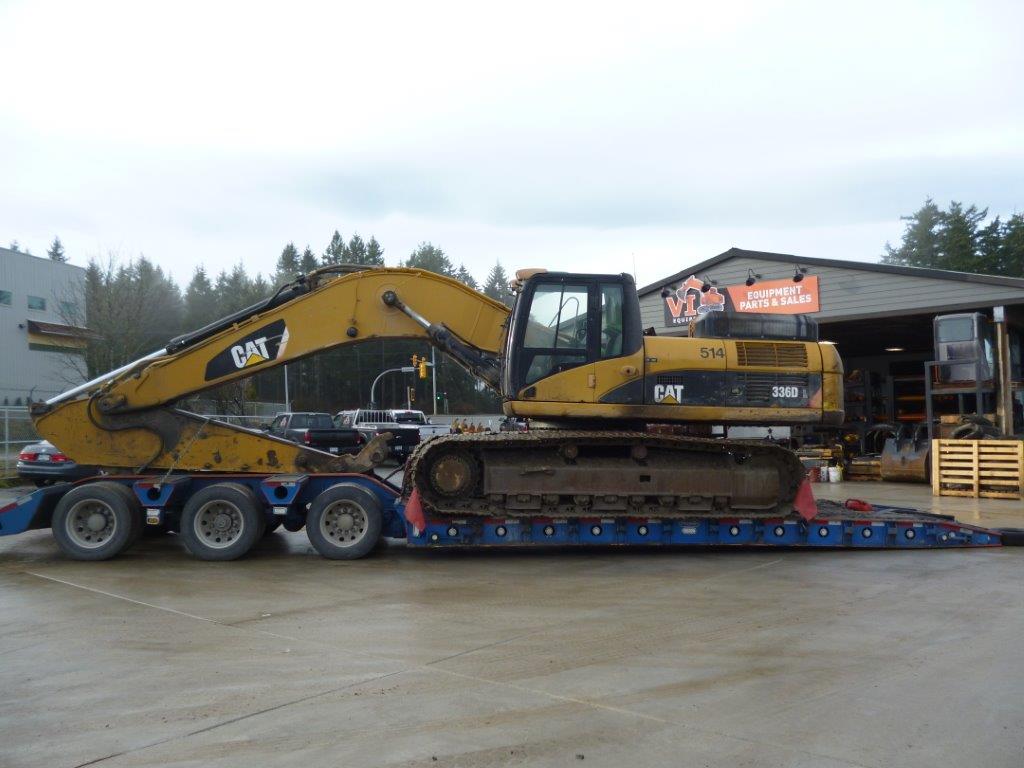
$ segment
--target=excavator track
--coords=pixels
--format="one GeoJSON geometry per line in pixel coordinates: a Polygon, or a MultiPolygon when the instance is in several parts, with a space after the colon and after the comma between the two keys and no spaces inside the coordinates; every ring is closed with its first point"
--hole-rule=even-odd
{"type": "Polygon", "coordinates": [[[405,497],[417,490],[425,510],[434,515],[577,518],[607,515],[652,516],[668,518],[706,516],[778,517],[788,515],[805,472],[797,456],[789,450],[766,443],[659,435],[635,431],[594,431],[546,430],[523,433],[441,435],[424,443],[410,456],[405,479],[405,497]]]}

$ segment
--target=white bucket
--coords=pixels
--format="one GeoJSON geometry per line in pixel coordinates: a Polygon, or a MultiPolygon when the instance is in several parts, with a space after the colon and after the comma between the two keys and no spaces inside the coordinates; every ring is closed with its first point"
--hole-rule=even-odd
{"type": "Polygon", "coordinates": [[[842,481],[842,467],[836,466],[830,466],[828,469],[828,481],[831,483],[837,483],[842,481]]]}

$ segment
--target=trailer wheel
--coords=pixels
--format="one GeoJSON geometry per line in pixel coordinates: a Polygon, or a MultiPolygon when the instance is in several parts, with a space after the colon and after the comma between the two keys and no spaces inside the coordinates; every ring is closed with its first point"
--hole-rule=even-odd
{"type": "Polygon", "coordinates": [[[348,560],[361,558],[373,550],[381,536],[383,518],[380,501],[371,491],[352,483],[343,483],[328,488],[314,499],[307,514],[306,529],[309,540],[321,555],[329,559],[348,560]]]}
{"type": "Polygon", "coordinates": [[[51,522],[52,533],[62,551],[74,559],[92,561],[105,560],[116,556],[137,540],[142,527],[140,506],[131,491],[116,483],[100,481],[75,487],[62,496],[55,508],[51,522]]]}
{"type": "Polygon", "coordinates": [[[1000,534],[1002,546],[1024,546],[1024,529],[1018,528],[1005,528],[996,530],[1000,534]]]}
{"type": "Polygon", "coordinates": [[[180,534],[188,550],[199,559],[213,561],[226,561],[236,559],[246,554],[263,534],[266,523],[264,512],[254,493],[246,486],[236,483],[219,483],[203,489],[193,495],[185,505],[181,515],[180,534]]]}

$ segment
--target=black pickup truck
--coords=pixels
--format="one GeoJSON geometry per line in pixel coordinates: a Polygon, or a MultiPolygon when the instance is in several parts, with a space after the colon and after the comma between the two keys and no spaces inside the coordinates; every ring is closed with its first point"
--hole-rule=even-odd
{"type": "MultiPolygon", "coordinates": [[[[339,412],[334,416],[334,423],[340,428],[353,428],[359,431],[367,441],[385,432],[391,435],[389,442],[389,456],[403,463],[420,442],[420,428],[417,423],[407,423],[397,417],[395,411],[359,409],[339,412]]],[[[413,413],[407,411],[402,413],[413,413]]]]}
{"type": "Polygon", "coordinates": [[[336,427],[330,415],[326,413],[300,412],[284,412],[276,415],[270,424],[263,428],[270,434],[322,451],[339,454],[346,453],[358,453],[368,441],[362,432],[353,428],[336,427]]]}

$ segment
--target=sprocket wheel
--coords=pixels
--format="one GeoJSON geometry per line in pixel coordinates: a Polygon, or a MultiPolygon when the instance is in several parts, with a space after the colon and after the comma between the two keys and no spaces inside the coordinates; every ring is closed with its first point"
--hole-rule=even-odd
{"type": "Polygon", "coordinates": [[[427,476],[431,490],[440,495],[449,498],[453,498],[470,495],[479,481],[480,471],[478,462],[469,452],[459,449],[450,449],[444,451],[436,458],[431,463],[427,476]]]}

